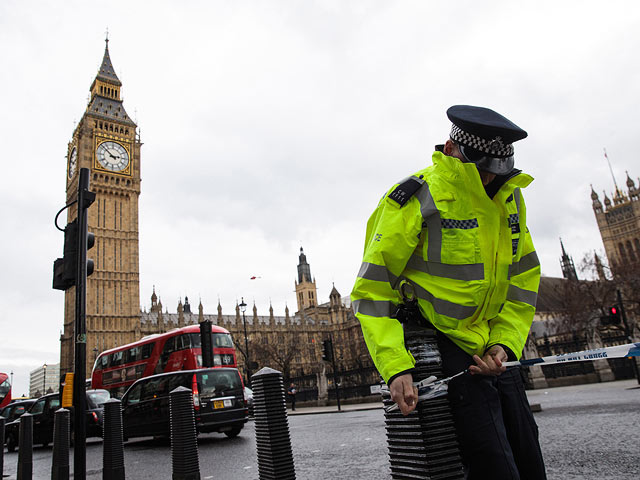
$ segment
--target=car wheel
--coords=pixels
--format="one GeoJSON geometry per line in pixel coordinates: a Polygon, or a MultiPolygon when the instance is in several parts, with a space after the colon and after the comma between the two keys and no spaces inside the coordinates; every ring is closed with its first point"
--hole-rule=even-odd
{"type": "Polygon", "coordinates": [[[15,438],[14,434],[9,434],[6,440],[6,444],[8,452],[14,452],[16,448],[17,442],[15,438]]]}
{"type": "Polygon", "coordinates": [[[242,429],[242,427],[235,427],[230,430],[224,432],[225,435],[230,438],[233,438],[239,435],[242,429]]]}

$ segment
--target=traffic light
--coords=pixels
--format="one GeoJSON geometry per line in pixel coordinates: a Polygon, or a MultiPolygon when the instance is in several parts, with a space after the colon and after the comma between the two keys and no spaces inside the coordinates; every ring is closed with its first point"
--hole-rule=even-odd
{"type": "Polygon", "coordinates": [[[214,367],[213,356],[212,333],[212,326],[211,321],[207,320],[199,323],[200,327],[201,345],[202,367],[214,367]]]}
{"type": "MultiPolygon", "coordinates": [[[[60,290],[66,290],[76,285],[78,252],[78,224],[77,219],[69,223],[64,230],[64,256],[55,260],[54,265],[53,288],[60,290]]],[[[91,249],[95,243],[95,237],[93,233],[87,231],[87,250],[91,249]]],[[[87,258],[87,276],[90,276],[94,270],[94,260],[87,258]]]]}
{"type": "Polygon", "coordinates": [[[607,315],[601,317],[601,325],[605,326],[610,325],[617,325],[621,323],[620,309],[618,304],[608,307],[607,315]]]}
{"type": "Polygon", "coordinates": [[[322,346],[322,358],[324,361],[331,362],[333,359],[332,344],[331,340],[324,340],[322,346]]]}

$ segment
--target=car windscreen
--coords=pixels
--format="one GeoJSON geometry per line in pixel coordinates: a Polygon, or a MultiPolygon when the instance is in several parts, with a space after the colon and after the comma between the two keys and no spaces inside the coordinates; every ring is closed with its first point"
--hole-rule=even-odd
{"type": "Polygon", "coordinates": [[[238,371],[210,370],[207,371],[198,373],[198,389],[201,396],[216,397],[235,395],[242,391],[242,386],[238,371]]]}
{"type": "Polygon", "coordinates": [[[109,392],[105,390],[95,390],[93,391],[87,391],[87,397],[89,408],[96,408],[101,407],[108,399],[109,401],[110,396],[109,392]]]}

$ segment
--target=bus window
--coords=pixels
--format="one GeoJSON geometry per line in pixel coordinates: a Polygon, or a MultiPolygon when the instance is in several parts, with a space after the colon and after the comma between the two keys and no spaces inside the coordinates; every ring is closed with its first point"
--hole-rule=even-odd
{"type": "Polygon", "coordinates": [[[128,363],[137,361],[141,359],[141,348],[142,347],[138,346],[130,349],[126,352],[127,354],[125,361],[125,363],[128,363]]]}
{"type": "Polygon", "coordinates": [[[107,368],[109,361],[109,355],[102,355],[98,360],[98,367],[99,369],[103,369],[107,368]]]}
{"type": "Polygon", "coordinates": [[[122,364],[123,354],[122,350],[118,352],[114,352],[111,356],[110,366],[112,367],[114,366],[118,366],[122,364]]]}
{"type": "Polygon", "coordinates": [[[229,348],[233,348],[233,343],[230,334],[222,333],[212,333],[213,341],[213,346],[216,347],[229,348]]]}
{"type": "Polygon", "coordinates": [[[176,348],[177,350],[193,348],[191,344],[191,338],[189,334],[183,334],[178,337],[177,338],[177,343],[176,348]]]}
{"type": "Polygon", "coordinates": [[[191,348],[200,348],[201,346],[201,337],[199,333],[191,333],[187,335],[189,335],[190,339],[191,348]]]}
{"type": "Polygon", "coordinates": [[[162,352],[156,368],[156,373],[160,373],[164,372],[171,354],[176,351],[175,346],[175,342],[176,338],[175,336],[167,339],[162,352]]]}
{"type": "Polygon", "coordinates": [[[151,343],[149,343],[142,346],[142,357],[141,357],[143,360],[148,359],[151,355],[152,352],[155,345],[155,342],[151,343]]]}

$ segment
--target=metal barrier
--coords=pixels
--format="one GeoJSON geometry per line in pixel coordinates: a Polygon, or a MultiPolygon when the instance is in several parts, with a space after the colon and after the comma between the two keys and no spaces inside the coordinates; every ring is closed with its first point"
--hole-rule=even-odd
{"type": "Polygon", "coordinates": [[[184,387],[178,387],[170,392],[170,413],[171,447],[173,480],[200,480],[200,475],[197,440],[197,434],[195,425],[194,410],[192,391],[184,387]]]}
{"type": "Polygon", "coordinates": [[[54,417],[53,447],[52,452],[51,480],[68,480],[70,476],[70,411],[61,407],[55,412],[54,417]]]}
{"type": "MultiPolygon", "coordinates": [[[[464,474],[452,415],[447,396],[419,402],[416,409],[407,416],[403,416],[399,410],[385,413],[385,419],[392,476],[393,479],[464,479],[464,474]]],[[[443,379],[440,353],[438,349],[435,330],[405,324],[405,345],[416,360],[413,376],[414,381],[420,381],[433,375],[443,379]]],[[[385,391],[382,398],[386,407],[392,404],[389,393],[385,391]]]]}
{"type": "Polygon", "coordinates": [[[255,434],[256,438],[259,476],[259,480],[295,480],[295,471],[286,410],[285,393],[282,373],[276,370],[265,367],[251,377],[254,400],[255,434]]]}
{"type": "Polygon", "coordinates": [[[125,480],[125,474],[123,438],[122,413],[121,401],[113,397],[104,403],[103,438],[103,480],[125,480]]]}

